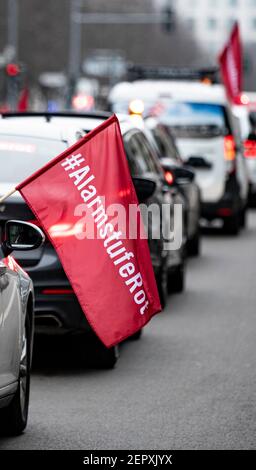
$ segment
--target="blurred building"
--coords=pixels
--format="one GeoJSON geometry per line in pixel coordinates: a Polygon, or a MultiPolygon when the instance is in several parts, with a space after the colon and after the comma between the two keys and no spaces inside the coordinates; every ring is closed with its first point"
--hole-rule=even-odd
{"type": "MultiPolygon", "coordinates": [[[[187,30],[177,19],[173,31],[169,34],[165,32],[161,24],[136,25],[118,24],[91,24],[83,25],[81,37],[81,63],[95,49],[122,50],[127,60],[135,63],[188,65],[202,61],[202,52],[194,39],[194,32],[187,30]]],[[[68,71],[70,31],[70,6],[71,0],[16,0],[19,9],[18,34],[18,59],[27,65],[30,75],[33,80],[46,71],[68,71]]],[[[152,0],[131,0],[127,2],[120,0],[82,0],[82,12],[86,14],[91,12],[108,13],[114,12],[123,13],[154,13],[159,12],[159,6],[152,0]]],[[[7,8],[8,0],[0,0],[0,55],[6,46],[7,36],[7,8]]]]}
{"type": "Polygon", "coordinates": [[[59,106],[60,102],[66,99],[74,89],[73,85],[68,87],[58,86],[53,87],[53,83],[76,83],[72,76],[72,70],[76,69],[75,77],[85,77],[88,69],[109,68],[109,80],[104,92],[106,96],[109,87],[118,79],[111,67],[115,62],[115,67],[119,67],[122,62],[126,64],[137,64],[191,66],[205,65],[205,57],[194,36],[193,32],[175,16],[171,29],[165,26],[161,16],[162,6],[156,0],[107,0],[0,0],[0,105],[4,103],[8,94],[8,88],[4,70],[4,62],[8,48],[8,20],[12,17],[10,6],[17,5],[17,26],[13,35],[17,36],[15,60],[24,65],[25,74],[31,97],[31,91],[36,90],[37,99],[40,107],[43,101],[51,102],[51,106],[59,106]],[[153,21],[158,14],[158,23],[154,22],[146,24],[128,24],[115,22],[107,24],[89,23],[81,26],[79,54],[76,49],[70,49],[71,29],[70,14],[72,5],[80,5],[80,14],[85,16],[91,13],[110,14],[142,13],[152,15],[153,21]],[[75,56],[75,60],[69,59],[75,56]]]}
{"type": "Polygon", "coordinates": [[[256,56],[255,52],[256,48],[256,0],[178,0],[172,1],[170,1],[187,30],[194,34],[198,41],[211,55],[211,60],[214,61],[224,45],[235,21],[239,21],[241,29],[244,46],[244,57],[245,79],[244,87],[252,90],[256,90],[256,56]]]}

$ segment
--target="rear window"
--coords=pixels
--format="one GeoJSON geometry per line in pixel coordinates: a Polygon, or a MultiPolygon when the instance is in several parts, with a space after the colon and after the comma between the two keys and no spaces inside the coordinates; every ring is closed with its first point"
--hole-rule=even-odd
{"type": "Polygon", "coordinates": [[[67,148],[65,142],[35,138],[16,136],[0,135],[0,165],[1,171],[0,178],[0,182],[5,183],[15,183],[20,182],[32,174],[39,169],[49,161],[57,156],[67,148]]]}
{"type": "Polygon", "coordinates": [[[213,137],[223,135],[227,135],[230,131],[224,106],[219,105],[203,103],[177,102],[169,103],[161,117],[162,121],[171,126],[172,132],[177,138],[187,137],[191,138],[196,137],[213,137]]]}

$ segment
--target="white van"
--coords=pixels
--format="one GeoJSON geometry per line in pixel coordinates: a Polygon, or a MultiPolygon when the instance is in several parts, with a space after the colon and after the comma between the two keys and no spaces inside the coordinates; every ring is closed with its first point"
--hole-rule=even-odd
{"type": "Polygon", "coordinates": [[[109,98],[111,109],[115,112],[128,112],[130,104],[140,100],[143,104],[144,116],[155,114],[164,124],[169,126],[176,139],[183,160],[195,170],[202,197],[202,216],[209,220],[219,218],[223,220],[226,231],[237,235],[241,226],[244,227],[248,192],[248,176],[239,131],[239,124],[232,112],[227,100],[223,86],[180,80],[138,80],[130,83],[122,83],[114,87],[111,92],[109,98]]]}

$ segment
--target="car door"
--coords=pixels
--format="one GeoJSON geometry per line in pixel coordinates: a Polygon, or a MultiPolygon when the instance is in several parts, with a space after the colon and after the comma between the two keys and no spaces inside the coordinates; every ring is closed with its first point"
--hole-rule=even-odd
{"type": "MultiPolygon", "coordinates": [[[[158,177],[154,174],[151,167],[144,154],[142,147],[142,143],[140,139],[141,135],[140,131],[131,131],[124,135],[124,142],[129,165],[131,174],[133,177],[148,178],[156,182],[156,190],[151,198],[142,203],[148,206],[152,204],[157,204],[161,209],[161,205],[163,196],[159,187],[158,177]]],[[[142,211],[142,216],[145,225],[148,225],[148,240],[152,262],[155,272],[160,268],[163,248],[163,240],[161,231],[162,221],[161,213],[159,222],[153,217],[147,217],[147,214],[142,211]],[[160,238],[153,237],[152,234],[158,233],[160,227],[160,238]],[[154,225],[158,223],[158,227],[154,225]]]]}
{"type": "Polygon", "coordinates": [[[0,254],[1,258],[0,259],[0,389],[16,381],[18,377],[19,369],[19,360],[20,342],[22,323],[22,311],[19,290],[19,278],[16,269],[15,263],[11,257],[5,258],[0,254]]]}

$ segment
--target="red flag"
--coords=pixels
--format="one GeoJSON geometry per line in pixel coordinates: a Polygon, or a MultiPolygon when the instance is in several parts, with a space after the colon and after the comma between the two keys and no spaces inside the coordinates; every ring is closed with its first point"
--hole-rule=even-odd
{"type": "Polygon", "coordinates": [[[128,209],[130,204],[138,204],[137,198],[130,174],[118,121],[115,115],[85,136],[76,144],[43,167],[17,187],[47,234],[58,254],[71,285],[90,324],[98,336],[107,347],[117,344],[140,329],[161,309],[148,246],[147,239],[129,239],[116,225],[115,219],[107,215],[107,209],[112,203],[122,205],[125,209],[126,226],[135,222],[130,215],[128,209]],[[84,237],[81,228],[81,215],[89,211],[88,222],[94,226],[97,236],[93,238],[84,237]],[[62,235],[61,227],[71,228],[62,235]],[[102,201],[105,197],[105,209],[102,201]]]}
{"type": "Polygon", "coordinates": [[[20,95],[18,103],[17,108],[19,112],[24,112],[28,110],[29,100],[29,92],[27,87],[23,89],[20,95]]]}
{"type": "Polygon", "coordinates": [[[219,57],[219,61],[221,70],[222,79],[226,89],[228,97],[233,104],[241,104],[240,100],[240,96],[242,92],[242,46],[241,44],[239,27],[238,23],[235,23],[229,39],[224,49],[219,57]]]}

